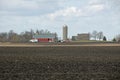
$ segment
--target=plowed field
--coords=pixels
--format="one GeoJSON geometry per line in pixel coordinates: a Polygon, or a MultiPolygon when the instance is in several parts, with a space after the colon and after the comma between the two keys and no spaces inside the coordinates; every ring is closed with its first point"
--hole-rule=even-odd
{"type": "Polygon", "coordinates": [[[120,80],[120,46],[61,46],[33,47],[2,47],[4,46],[0,47],[0,80],[120,80]]]}

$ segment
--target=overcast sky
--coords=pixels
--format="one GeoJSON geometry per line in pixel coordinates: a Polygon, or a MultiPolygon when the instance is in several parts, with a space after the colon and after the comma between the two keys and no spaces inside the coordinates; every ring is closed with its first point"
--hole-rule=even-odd
{"type": "Polygon", "coordinates": [[[120,34],[120,0],[0,0],[0,32],[8,32],[9,30],[13,30],[16,32],[20,33],[20,32],[32,29],[36,30],[37,29],[47,29],[52,32],[57,32],[59,37],[63,36],[62,35],[62,27],[64,24],[68,25],[69,29],[69,37],[76,35],[79,33],[86,33],[94,31],[92,30],[103,31],[106,36],[110,39],[114,37],[115,35],[120,34]]]}

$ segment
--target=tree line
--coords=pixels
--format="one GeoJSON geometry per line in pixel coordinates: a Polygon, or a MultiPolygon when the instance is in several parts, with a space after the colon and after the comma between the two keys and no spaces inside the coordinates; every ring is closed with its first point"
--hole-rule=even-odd
{"type": "Polygon", "coordinates": [[[90,34],[90,38],[94,39],[93,40],[106,41],[107,41],[106,35],[105,37],[102,31],[99,32],[95,30],[91,33],[90,34]]]}
{"type": "Polygon", "coordinates": [[[0,35],[0,42],[27,42],[31,39],[32,39],[34,35],[39,34],[52,34],[50,31],[46,30],[37,30],[35,31],[31,29],[32,30],[22,32],[19,34],[17,33],[12,30],[11,30],[8,32],[1,32],[0,35]]]}
{"type": "MultiPolygon", "coordinates": [[[[0,42],[27,42],[31,39],[32,39],[34,35],[39,34],[37,35],[42,34],[54,34],[47,30],[38,30],[38,29],[34,31],[35,30],[30,29],[32,30],[22,32],[19,34],[15,32],[12,30],[11,30],[8,32],[1,32],[0,35],[0,42]]],[[[105,37],[102,31],[97,32],[99,31],[94,30],[91,34],[90,32],[90,38],[94,39],[92,40],[106,41],[107,41],[106,35],[105,37]]],[[[120,34],[119,34],[115,37],[114,37],[112,41],[116,42],[120,42],[120,34]]]]}
{"type": "MultiPolygon", "coordinates": [[[[94,39],[93,40],[106,41],[107,41],[107,37],[104,35],[102,31],[99,32],[95,30],[91,33],[90,34],[90,38],[94,39]]],[[[115,36],[112,40],[114,42],[120,42],[120,34],[119,34],[115,36]]]]}

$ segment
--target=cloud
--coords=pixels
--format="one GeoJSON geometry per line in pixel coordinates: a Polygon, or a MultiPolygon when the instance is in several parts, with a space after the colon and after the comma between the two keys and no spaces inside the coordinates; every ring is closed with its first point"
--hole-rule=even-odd
{"type": "Polygon", "coordinates": [[[101,3],[102,0],[90,0],[89,3],[90,4],[96,4],[101,3]]]}
{"type": "Polygon", "coordinates": [[[93,5],[89,5],[86,10],[90,11],[97,12],[101,11],[105,9],[105,6],[102,4],[91,4],[93,5]]]}
{"type": "Polygon", "coordinates": [[[68,1],[69,0],[0,0],[0,10],[6,10],[4,9],[8,10],[19,9],[31,9],[29,10],[34,9],[43,9],[43,8],[47,9],[50,8],[48,9],[56,8],[62,6],[63,6],[64,3],[68,1]]]}
{"type": "Polygon", "coordinates": [[[75,7],[69,7],[61,10],[59,10],[55,12],[47,15],[52,19],[53,19],[59,16],[65,16],[63,17],[72,16],[78,16],[83,15],[81,9],[79,9],[75,7]]]}
{"type": "Polygon", "coordinates": [[[61,4],[65,1],[67,0],[57,0],[59,1],[53,0],[48,1],[50,0],[9,0],[11,1],[7,0],[0,0],[0,15],[3,15],[1,16],[6,15],[4,16],[8,15],[13,16],[13,15],[17,16],[15,15],[28,16],[36,16],[43,15],[47,13],[51,13],[51,12],[56,10],[57,9],[61,7],[59,6],[63,6],[61,4]]]}
{"type": "Polygon", "coordinates": [[[1,0],[0,2],[0,6],[2,10],[7,10],[20,9],[38,9],[39,7],[37,3],[35,2],[37,1],[29,0],[9,0],[11,1],[7,0],[1,0]]]}
{"type": "Polygon", "coordinates": [[[120,0],[109,0],[108,3],[110,7],[109,8],[116,12],[120,14],[120,0]]]}
{"type": "Polygon", "coordinates": [[[115,10],[120,12],[120,0],[90,0],[89,3],[90,4],[102,4],[107,5],[105,6],[109,8],[107,9],[113,9],[114,12],[115,10]]]}
{"type": "Polygon", "coordinates": [[[17,16],[21,15],[22,16],[29,16],[36,15],[40,14],[39,10],[40,12],[39,8],[40,8],[37,2],[38,1],[30,0],[9,0],[11,1],[7,0],[1,0],[0,3],[0,16],[17,16]]]}
{"type": "Polygon", "coordinates": [[[58,17],[70,17],[74,16],[75,17],[88,16],[94,14],[103,10],[104,10],[105,6],[102,4],[91,4],[93,5],[89,5],[85,7],[81,8],[76,7],[74,6],[65,8],[65,9],[58,10],[53,13],[48,14],[48,17],[53,20],[58,17]]]}

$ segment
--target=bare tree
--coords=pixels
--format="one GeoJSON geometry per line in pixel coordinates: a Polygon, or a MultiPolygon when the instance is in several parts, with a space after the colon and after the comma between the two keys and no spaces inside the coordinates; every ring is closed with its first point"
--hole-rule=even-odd
{"type": "Polygon", "coordinates": [[[8,37],[8,34],[5,32],[1,33],[0,34],[0,41],[3,42],[7,41],[8,37]]]}
{"type": "Polygon", "coordinates": [[[92,38],[94,38],[94,40],[97,40],[97,31],[94,30],[91,35],[92,38]]]}
{"type": "Polygon", "coordinates": [[[100,40],[102,40],[104,36],[102,31],[101,31],[97,33],[97,38],[100,40]]]}
{"type": "Polygon", "coordinates": [[[37,28],[36,33],[38,36],[40,33],[40,32],[37,28]]]}
{"type": "Polygon", "coordinates": [[[31,38],[33,38],[34,33],[35,34],[33,29],[32,28],[30,32],[31,36],[30,34],[31,38]]]}
{"type": "Polygon", "coordinates": [[[44,32],[43,28],[42,30],[39,31],[41,35],[42,34],[44,33],[44,32]]]}
{"type": "Polygon", "coordinates": [[[16,39],[18,34],[16,33],[12,30],[10,30],[8,34],[8,41],[12,42],[17,41],[16,39]]]}
{"type": "Polygon", "coordinates": [[[98,32],[95,30],[91,33],[93,34],[89,34],[91,35],[89,36],[95,40],[103,40],[103,38],[104,36],[102,31],[98,32]]]}
{"type": "Polygon", "coordinates": [[[25,31],[23,35],[22,34],[24,41],[24,42],[28,42],[31,38],[31,32],[29,31],[25,31]]]}
{"type": "Polygon", "coordinates": [[[42,30],[44,29],[40,30],[36,30],[36,34],[39,34],[37,35],[42,34],[51,34],[51,32],[46,29],[47,30],[42,30]]]}
{"type": "Polygon", "coordinates": [[[119,33],[116,37],[116,39],[119,43],[120,41],[120,35],[119,33]]]}

